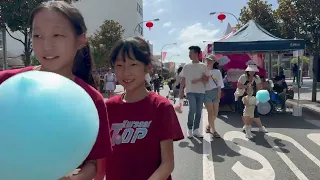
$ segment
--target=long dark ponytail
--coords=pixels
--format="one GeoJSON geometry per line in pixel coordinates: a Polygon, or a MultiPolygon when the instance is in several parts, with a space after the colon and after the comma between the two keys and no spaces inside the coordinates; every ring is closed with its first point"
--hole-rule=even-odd
{"type": "Polygon", "coordinates": [[[80,78],[90,85],[96,88],[96,85],[92,74],[92,70],[94,65],[93,61],[90,46],[88,42],[82,49],[78,50],[77,54],[76,54],[73,66],[72,73],[76,76],[80,78]]]}
{"type": "MultiPolygon", "coordinates": [[[[78,9],[71,5],[63,1],[47,1],[49,2],[45,2],[40,5],[35,9],[33,11],[30,18],[30,24],[32,28],[32,26],[33,20],[35,15],[42,10],[45,9],[53,10],[57,12],[62,14],[63,16],[69,20],[73,27],[77,36],[79,36],[85,34],[87,30],[84,19],[82,15],[78,9]]],[[[92,86],[96,88],[93,77],[92,72],[93,65],[93,61],[91,57],[90,47],[88,43],[82,49],[78,50],[78,51],[75,57],[72,72],[74,75],[80,78],[87,83],[92,86]]]]}

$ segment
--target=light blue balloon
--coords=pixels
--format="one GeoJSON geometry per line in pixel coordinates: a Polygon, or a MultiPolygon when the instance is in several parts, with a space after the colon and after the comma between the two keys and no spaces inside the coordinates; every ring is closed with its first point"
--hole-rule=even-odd
{"type": "Polygon", "coordinates": [[[256,93],[256,97],[259,102],[264,103],[268,102],[270,99],[270,95],[268,91],[266,90],[260,90],[256,93]]]}
{"type": "Polygon", "coordinates": [[[0,179],[5,180],[56,180],[68,174],[78,167],[86,158],[94,145],[97,135],[99,127],[99,117],[94,103],[89,95],[82,88],[72,81],[62,76],[53,73],[36,71],[31,71],[13,76],[0,85],[0,179]]]}

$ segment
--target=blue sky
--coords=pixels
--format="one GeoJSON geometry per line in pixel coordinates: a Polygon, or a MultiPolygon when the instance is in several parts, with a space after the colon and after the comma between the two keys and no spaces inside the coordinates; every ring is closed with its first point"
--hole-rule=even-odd
{"type": "MultiPolygon", "coordinates": [[[[189,62],[188,53],[188,47],[191,45],[197,45],[203,48],[207,45],[202,41],[213,41],[219,39],[227,28],[227,24],[229,23],[233,26],[237,23],[236,19],[228,14],[224,22],[222,23],[217,19],[217,15],[209,15],[210,12],[228,12],[232,13],[238,17],[240,13],[241,8],[245,6],[248,0],[197,0],[199,1],[191,0],[144,0],[144,20],[158,18],[161,20],[154,23],[154,27],[150,30],[145,27],[144,34],[145,38],[153,43],[154,54],[159,54],[163,45],[173,43],[178,43],[177,46],[166,46],[164,50],[168,53],[165,61],[171,60],[178,63],[189,62]]],[[[275,7],[277,7],[277,0],[267,0],[275,7]]]]}

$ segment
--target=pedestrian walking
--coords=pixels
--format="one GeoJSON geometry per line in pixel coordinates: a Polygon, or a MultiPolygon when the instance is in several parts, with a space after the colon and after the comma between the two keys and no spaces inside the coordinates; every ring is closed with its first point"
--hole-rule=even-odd
{"type": "Polygon", "coordinates": [[[205,64],[199,61],[199,55],[201,51],[200,47],[196,46],[189,46],[189,58],[193,61],[185,65],[182,70],[180,74],[181,78],[180,89],[180,99],[184,99],[184,94],[186,91],[186,95],[189,102],[189,106],[188,121],[187,125],[188,127],[187,136],[190,138],[194,136],[197,137],[202,138],[203,136],[199,129],[202,112],[205,95],[205,85],[209,79],[209,73],[207,68],[205,64]]]}
{"type": "Polygon", "coordinates": [[[216,59],[217,58],[213,55],[209,55],[209,56],[205,58],[206,63],[208,68],[210,77],[209,78],[208,82],[206,83],[206,87],[204,103],[208,113],[208,125],[206,128],[206,133],[212,133],[213,137],[218,138],[220,138],[220,136],[217,132],[215,128],[215,121],[218,115],[219,110],[219,106],[221,94],[221,89],[224,88],[224,84],[223,80],[222,75],[219,69],[219,64],[216,59]]]}
{"type": "MultiPolygon", "coordinates": [[[[109,131],[110,132],[107,113],[103,97],[94,87],[94,82],[91,69],[92,65],[92,60],[89,46],[86,40],[86,28],[84,20],[78,9],[63,1],[49,1],[41,4],[32,12],[30,25],[32,30],[32,45],[36,58],[40,61],[40,66],[30,66],[23,68],[4,71],[0,71],[0,84],[9,78],[17,74],[29,71],[43,71],[57,73],[73,81],[85,90],[92,99],[97,109],[100,121],[99,122],[100,127],[96,141],[90,153],[82,164],[80,171],[74,171],[78,175],[70,174],[66,177],[63,177],[59,180],[70,180],[93,179],[97,171],[96,164],[98,159],[108,157],[111,153],[112,149],[109,131]]],[[[59,164],[52,164],[55,166],[59,166],[59,164]]],[[[38,134],[39,138],[43,135],[38,134]]],[[[81,110],[86,112],[86,109],[81,110]]],[[[75,102],[75,104],[82,102],[75,102]]]]}
{"type": "MultiPolygon", "coordinates": [[[[260,77],[256,73],[260,71],[259,70],[255,64],[249,64],[245,70],[245,73],[239,77],[238,81],[237,88],[241,94],[238,94],[237,106],[237,110],[238,112],[241,116],[242,120],[245,125],[243,126],[243,131],[245,131],[247,126],[246,125],[248,125],[248,130],[252,131],[251,130],[252,126],[251,127],[251,122],[248,123],[243,116],[244,106],[242,99],[242,98],[248,94],[245,93],[245,89],[250,85],[253,89],[253,96],[255,96],[258,90],[262,89],[262,85],[260,77]]],[[[254,119],[253,117],[254,122],[258,125],[259,129],[259,131],[264,132],[268,132],[267,130],[262,124],[260,117],[260,115],[258,111],[257,106],[255,106],[254,113],[254,119]]],[[[248,137],[251,138],[251,137],[252,136],[248,137]]]]}
{"type": "Polygon", "coordinates": [[[145,76],[148,72],[153,58],[148,43],[140,37],[132,37],[118,42],[111,53],[111,63],[115,70],[116,77],[121,85],[125,88],[126,92],[120,95],[115,96],[108,100],[106,103],[111,128],[113,149],[113,153],[112,157],[106,159],[106,179],[111,180],[142,180],[153,179],[170,180],[174,167],[174,160],[173,141],[183,139],[183,134],[172,104],[165,98],[154,92],[147,91],[145,87],[145,76]]]}

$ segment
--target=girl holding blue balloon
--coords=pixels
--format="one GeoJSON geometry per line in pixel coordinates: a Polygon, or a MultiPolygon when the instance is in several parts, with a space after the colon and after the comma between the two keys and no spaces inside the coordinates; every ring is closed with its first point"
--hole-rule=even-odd
{"type": "MultiPolygon", "coordinates": [[[[31,16],[32,44],[34,52],[41,65],[37,67],[27,67],[20,69],[9,70],[0,72],[0,86],[1,90],[0,97],[3,97],[4,89],[12,84],[18,83],[12,79],[17,79],[19,75],[26,73],[22,79],[19,87],[25,87],[25,91],[34,88],[37,83],[41,81],[46,81],[52,85],[50,86],[44,82],[38,86],[41,91],[47,88],[47,92],[41,92],[41,94],[48,94],[53,93],[53,89],[60,84],[54,84],[56,79],[60,83],[64,82],[66,86],[60,92],[56,92],[56,97],[40,97],[39,93],[22,92],[14,97],[10,97],[15,101],[20,101],[13,98],[21,98],[22,100],[30,96],[34,96],[29,103],[39,107],[38,112],[39,116],[43,114],[41,107],[46,106],[52,107],[51,110],[43,110],[52,115],[51,119],[59,114],[60,118],[57,117],[53,122],[42,123],[49,118],[37,119],[39,126],[38,128],[35,121],[37,113],[32,116],[32,112],[26,113],[33,119],[23,119],[30,123],[35,122],[32,133],[37,140],[48,138],[46,143],[41,144],[32,151],[30,150],[33,144],[37,143],[27,138],[29,134],[25,134],[25,139],[31,141],[26,144],[30,147],[22,147],[22,151],[27,149],[31,152],[26,152],[15,154],[9,162],[0,162],[8,165],[9,169],[0,170],[0,179],[20,180],[22,179],[31,180],[56,180],[60,178],[63,180],[89,180],[93,179],[97,172],[96,160],[103,158],[111,154],[112,149],[108,119],[103,97],[93,86],[91,70],[92,65],[91,61],[90,50],[85,33],[87,29],[83,18],[79,10],[69,4],[62,1],[49,1],[42,4],[35,9],[31,16]],[[81,124],[76,124],[75,117],[62,117],[62,114],[70,115],[73,109],[80,120],[82,115],[90,117],[90,113],[97,118],[97,123],[91,122],[97,125],[96,131],[92,133],[92,142],[93,146],[87,147],[89,155],[84,151],[82,154],[83,159],[75,159],[73,155],[83,151],[83,148],[86,142],[86,136],[80,135],[89,133],[80,131],[86,128],[78,129],[72,127],[80,127],[81,124]],[[69,100],[69,96],[75,97],[82,90],[85,96],[89,95],[86,103],[80,95],[78,103],[76,98],[72,100],[75,102],[68,102],[72,107],[65,107],[64,102],[69,100]],[[64,76],[65,78],[54,74],[44,73],[45,77],[31,77],[32,72],[52,72],[64,76]],[[54,102],[61,97],[66,97],[66,100],[59,100],[60,107],[55,107],[66,112],[54,112],[54,102]],[[79,107],[91,107],[88,103],[93,103],[93,109],[81,109],[88,114],[84,114],[79,110],[74,110],[78,104],[79,107]],[[78,173],[63,177],[69,173],[73,168],[76,169],[82,162],[81,169],[78,173]],[[77,132],[78,136],[73,138],[74,142],[64,142],[77,132]],[[49,123],[53,129],[42,130],[41,127],[49,123]],[[50,149],[45,147],[53,146],[52,143],[57,143],[57,147],[50,149]],[[70,154],[63,154],[69,146],[70,154]],[[51,99],[51,101],[40,101],[42,98],[51,99]],[[73,92],[73,94],[60,94],[64,92],[73,92]],[[70,123],[65,123],[60,120],[70,121],[70,123]],[[40,158],[43,154],[47,154],[44,158],[40,158]],[[42,79],[47,77],[52,77],[52,79],[42,79]],[[32,81],[32,79],[38,79],[38,81],[32,81]],[[79,144],[74,144],[75,140],[79,144]],[[70,148],[70,143],[74,145],[70,148]],[[41,86],[45,83],[46,87],[41,86]],[[41,150],[48,151],[43,153],[41,150]],[[18,158],[16,161],[14,157],[18,158]]],[[[28,125],[23,127],[22,133],[26,132],[31,126],[28,125]]],[[[26,116],[25,114],[20,113],[15,116],[26,116]]],[[[94,126],[87,119],[88,125],[94,126]]],[[[8,146],[4,146],[1,151],[5,150],[8,146]]],[[[24,110],[16,109],[17,113],[24,110]]],[[[27,102],[21,101],[20,105],[27,102]]],[[[5,108],[0,103],[0,107],[5,108]]],[[[19,148],[18,143],[15,148],[19,148]]],[[[18,88],[13,91],[19,91],[18,88]]],[[[1,161],[4,158],[0,156],[1,161]]]]}
{"type": "Polygon", "coordinates": [[[171,179],[171,174],[174,168],[174,160],[173,141],[183,139],[184,137],[174,109],[171,103],[164,97],[154,92],[147,91],[145,84],[145,76],[151,67],[153,56],[150,50],[148,43],[140,37],[133,37],[119,41],[115,46],[111,54],[110,62],[115,71],[117,81],[125,88],[125,93],[111,98],[107,100],[106,105],[111,128],[113,149],[113,155],[106,159],[106,179],[111,180],[157,180],[159,179],[164,180],[171,179]]]}
{"type": "MultiPolygon", "coordinates": [[[[250,85],[253,89],[253,96],[255,96],[257,92],[258,91],[262,88],[261,85],[261,80],[257,73],[259,70],[255,64],[249,64],[245,70],[245,74],[241,75],[238,80],[237,88],[242,90],[246,88],[250,85]]],[[[247,123],[244,117],[243,116],[244,105],[242,99],[247,94],[245,93],[238,97],[237,106],[237,110],[239,114],[241,114],[243,122],[245,124],[243,127],[243,131],[246,131],[246,125],[250,124],[248,130],[252,131],[251,130],[251,122],[247,123]]],[[[268,132],[267,130],[262,124],[259,113],[256,106],[255,107],[254,114],[254,118],[253,119],[258,126],[259,127],[259,131],[264,132],[268,132]]]]}
{"type": "Polygon", "coordinates": [[[245,127],[246,137],[250,139],[253,138],[251,131],[250,124],[251,126],[254,117],[254,113],[256,106],[257,99],[253,95],[253,87],[250,85],[249,84],[246,88],[245,92],[247,95],[242,98],[242,101],[244,105],[243,115],[246,125],[245,123],[245,127]]]}

